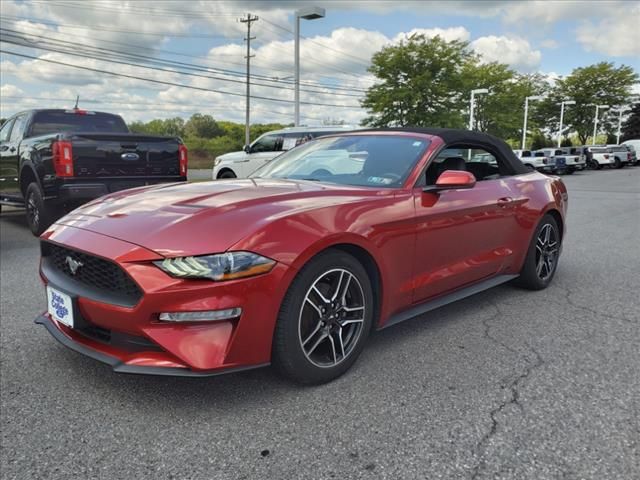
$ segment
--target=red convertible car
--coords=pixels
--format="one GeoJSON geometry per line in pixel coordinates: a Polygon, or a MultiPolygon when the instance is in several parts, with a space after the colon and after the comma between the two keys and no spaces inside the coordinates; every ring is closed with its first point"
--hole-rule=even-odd
{"type": "Polygon", "coordinates": [[[295,148],[266,164],[248,179],[143,187],[108,195],[83,206],[61,219],[41,236],[41,276],[47,289],[48,311],[36,319],[58,340],[72,349],[111,365],[116,372],[203,376],[273,364],[289,378],[302,383],[322,383],[341,375],[356,361],[371,330],[383,328],[510,280],[532,290],[547,287],[555,274],[565,229],[567,191],[561,180],[525,168],[504,142],[485,134],[459,130],[414,128],[359,131],[321,138],[295,148]]]}

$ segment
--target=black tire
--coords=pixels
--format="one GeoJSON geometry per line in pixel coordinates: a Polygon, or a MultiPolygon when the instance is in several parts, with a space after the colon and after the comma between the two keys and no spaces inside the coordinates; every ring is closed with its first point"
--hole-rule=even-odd
{"type": "Polygon", "coordinates": [[[598,170],[602,169],[602,166],[596,161],[598,160],[592,160],[592,167],[594,170],[598,170]]]}
{"type": "Polygon", "coordinates": [[[370,280],[365,269],[356,258],[339,250],[329,249],[312,258],[299,272],[288,289],[280,309],[273,340],[272,363],[280,374],[290,380],[304,384],[320,384],[333,380],[347,371],[357,359],[364,347],[373,322],[374,299],[370,280]],[[328,300],[334,291],[337,297],[339,289],[332,286],[330,280],[344,274],[346,287],[340,307],[335,308],[331,304],[323,302],[311,287],[316,286],[328,300]],[[340,352],[338,345],[342,345],[342,358],[338,359],[340,352]],[[321,304],[324,313],[322,313],[316,304],[321,304]],[[361,321],[353,316],[363,316],[361,321]],[[323,279],[327,279],[327,284],[322,283],[323,279]],[[363,308],[358,309],[359,301],[363,308]],[[345,306],[352,311],[347,313],[345,306]]]}
{"type": "Polygon", "coordinates": [[[231,170],[226,170],[219,174],[217,178],[220,179],[228,179],[237,178],[236,174],[231,170]]]}
{"type": "Polygon", "coordinates": [[[575,171],[575,169],[573,168],[569,168],[565,170],[565,173],[568,175],[572,175],[575,171]]]}
{"type": "Polygon", "coordinates": [[[617,157],[615,157],[614,164],[616,169],[619,169],[623,167],[623,164],[621,160],[617,157]]]}
{"type": "Polygon", "coordinates": [[[32,182],[28,186],[26,191],[25,200],[26,215],[27,223],[32,233],[37,236],[43,233],[58,217],[58,210],[51,205],[46,203],[43,198],[43,195],[39,186],[36,182],[32,182]]]}
{"type": "Polygon", "coordinates": [[[561,235],[556,221],[551,215],[547,214],[542,218],[535,231],[524,262],[520,275],[515,282],[520,287],[532,290],[540,290],[546,288],[552,281],[557,269],[561,243],[561,235]],[[550,228],[552,233],[549,238],[557,242],[547,250],[545,245],[539,244],[539,238],[547,228],[550,228]],[[550,251],[555,247],[555,253],[552,259],[551,267],[543,260],[544,265],[538,269],[540,257],[546,251],[550,251]]]}

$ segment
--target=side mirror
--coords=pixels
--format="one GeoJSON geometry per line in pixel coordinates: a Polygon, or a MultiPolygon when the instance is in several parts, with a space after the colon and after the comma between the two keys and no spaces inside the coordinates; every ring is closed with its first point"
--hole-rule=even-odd
{"type": "Polygon", "coordinates": [[[471,173],[466,171],[450,170],[445,170],[437,179],[435,185],[428,186],[423,189],[423,192],[432,193],[436,193],[440,191],[456,189],[468,189],[474,187],[476,183],[476,177],[471,173]]]}
{"type": "Polygon", "coordinates": [[[248,143],[247,145],[244,145],[243,148],[244,152],[248,154],[251,153],[251,147],[248,143]]]}

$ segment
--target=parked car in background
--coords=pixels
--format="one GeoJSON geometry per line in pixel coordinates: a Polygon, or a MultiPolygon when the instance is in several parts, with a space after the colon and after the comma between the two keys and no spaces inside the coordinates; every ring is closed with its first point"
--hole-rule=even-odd
{"type": "Polygon", "coordinates": [[[76,110],[46,109],[20,112],[7,120],[0,129],[0,205],[25,206],[28,226],[37,236],[66,212],[88,201],[108,193],[135,187],[167,182],[187,181],[187,150],[180,138],[132,134],[121,117],[108,113],[76,110]]]}
{"type": "Polygon", "coordinates": [[[617,168],[621,168],[631,163],[632,163],[632,156],[629,149],[626,145],[607,145],[607,147],[611,153],[614,157],[614,166],[617,168]]]}
{"type": "Polygon", "coordinates": [[[640,139],[631,139],[623,142],[621,145],[625,145],[629,150],[632,155],[632,161],[634,165],[640,165],[640,139]]]}
{"type": "Polygon", "coordinates": [[[600,169],[604,166],[615,167],[615,159],[614,157],[606,146],[583,146],[580,147],[586,156],[587,166],[592,169],[600,169]]]}
{"type": "Polygon", "coordinates": [[[514,152],[524,165],[540,172],[550,173],[554,171],[555,167],[555,162],[544,154],[543,152],[536,152],[528,150],[514,150],[514,152]]]}
{"type": "Polygon", "coordinates": [[[574,154],[566,153],[561,149],[555,148],[545,148],[537,151],[538,152],[542,152],[545,156],[553,159],[554,167],[554,173],[565,174],[571,174],[578,170],[584,169],[586,164],[582,159],[582,155],[579,153],[574,154]]]}
{"type": "Polygon", "coordinates": [[[218,156],[214,161],[212,179],[237,178],[244,178],[274,158],[286,151],[309,140],[325,135],[350,131],[358,128],[351,126],[329,126],[327,127],[293,127],[267,132],[256,139],[252,144],[246,145],[242,151],[232,152],[218,156]]]}
{"type": "Polygon", "coordinates": [[[586,158],[584,154],[576,147],[562,147],[556,150],[556,156],[559,149],[565,160],[565,164],[567,167],[569,173],[573,173],[573,171],[580,171],[586,169],[586,158]]]}

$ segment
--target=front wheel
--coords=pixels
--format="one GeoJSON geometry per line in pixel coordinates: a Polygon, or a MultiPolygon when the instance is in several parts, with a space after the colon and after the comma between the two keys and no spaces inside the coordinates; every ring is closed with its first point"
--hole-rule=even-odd
{"type": "Polygon", "coordinates": [[[272,360],[274,365],[281,374],[294,381],[305,384],[321,384],[337,378],[350,368],[362,351],[373,321],[373,292],[367,272],[356,258],[339,250],[328,250],[311,259],[294,279],[282,303],[274,335],[272,360]]]}
{"type": "Polygon", "coordinates": [[[38,236],[44,232],[57,218],[57,213],[55,208],[45,202],[39,186],[35,181],[28,185],[26,192],[25,203],[27,224],[34,235],[38,236]]]}
{"type": "Polygon", "coordinates": [[[528,249],[527,254],[520,276],[515,283],[522,287],[533,290],[540,290],[546,288],[551,282],[556,272],[560,251],[561,240],[560,239],[560,232],[556,221],[551,215],[547,214],[542,219],[537,227],[530,245],[528,249]]]}

